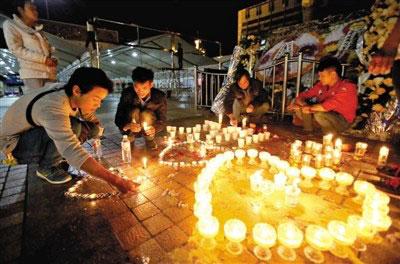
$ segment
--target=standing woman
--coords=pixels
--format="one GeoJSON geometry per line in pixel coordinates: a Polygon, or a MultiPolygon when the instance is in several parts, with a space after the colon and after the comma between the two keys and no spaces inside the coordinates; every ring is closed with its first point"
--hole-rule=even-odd
{"type": "Polygon", "coordinates": [[[56,79],[56,75],[57,59],[52,58],[51,51],[52,48],[49,43],[42,30],[42,25],[38,25],[38,12],[36,7],[31,0],[16,0],[14,9],[15,13],[12,20],[6,20],[3,25],[4,36],[9,49],[18,59],[20,67],[20,78],[22,79],[27,90],[40,88],[44,86],[46,82],[54,82],[56,79]]]}

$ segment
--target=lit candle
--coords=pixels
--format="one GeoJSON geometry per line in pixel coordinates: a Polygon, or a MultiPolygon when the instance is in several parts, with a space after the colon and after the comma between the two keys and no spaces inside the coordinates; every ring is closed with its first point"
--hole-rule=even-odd
{"type": "Polygon", "coordinates": [[[198,203],[206,203],[210,204],[211,202],[212,196],[209,190],[203,189],[204,190],[197,191],[195,194],[195,201],[198,203]]]}
{"type": "Polygon", "coordinates": [[[300,163],[301,159],[301,154],[303,153],[297,149],[292,149],[291,152],[291,162],[296,165],[300,163]]]}
{"type": "Polygon", "coordinates": [[[339,186],[335,189],[336,192],[343,195],[346,195],[348,192],[346,188],[348,186],[352,184],[354,179],[354,178],[351,174],[344,172],[338,172],[335,177],[335,179],[337,182],[339,186]]]}
{"type": "Polygon", "coordinates": [[[250,182],[251,190],[255,192],[261,192],[262,190],[264,179],[262,175],[263,170],[259,170],[254,173],[254,174],[250,176],[250,182]]]}
{"type": "Polygon", "coordinates": [[[238,141],[238,148],[244,148],[245,144],[245,142],[244,138],[239,138],[238,141]]]}
{"type": "Polygon", "coordinates": [[[231,134],[229,133],[224,133],[224,139],[226,142],[230,142],[231,138],[231,134]]]}
{"type": "Polygon", "coordinates": [[[356,230],[354,230],[346,223],[341,221],[333,220],[328,223],[328,230],[331,235],[335,240],[338,243],[342,245],[349,245],[353,244],[356,239],[356,234],[357,236],[356,230]]]}
{"type": "Polygon", "coordinates": [[[314,165],[316,169],[320,169],[322,166],[323,156],[321,154],[317,154],[315,157],[314,161],[314,165]]]}
{"type": "Polygon", "coordinates": [[[247,135],[247,130],[240,130],[239,133],[239,137],[241,138],[245,138],[247,135]]]}
{"type": "Polygon", "coordinates": [[[377,165],[379,166],[383,166],[386,165],[388,157],[389,151],[389,150],[386,146],[382,146],[380,149],[379,154],[377,165]]]}
{"type": "Polygon", "coordinates": [[[212,207],[210,203],[206,203],[202,202],[201,203],[195,202],[194,205],[194,215],[199,219],[205,217],[210,217],[212,213],[212,207]]]}
{"type": "Polygon", "coordinates": [[[255,224],[252,231],[253,237],[253,239],[257,246],[254,248],[254,252],[255,256],[259,258],[261,260],[268,261],[271,257],[271,251],[268,249],[275,245],[277,239],[277,235],[275,230],[274,227],[266,223],[258,223],[256,224],[255,224]]]}
{"type": "Polygon", "coordinates": [[[358,215],[350,215],[347,219],[347,223],[351,229],[358,231],[357,232],[357,236],[361,238],[366,240],[370,240],[375,236],[376,232],[377,232],[375,228],[368,224],[367,221],[360,216],[358,215]]]}
{"type": "Polygon", "coordinates": [[[301,182],[301,186],[307,188],[309,188],[313,187],[312,179],[316,176],[317,171],[313,168],[308,166],[303,166],[301,169],[301,174],[302,176],[305,180],[301,182]]]}
{"type": "Polygon", "coordinates": [[[187,136],[187,141],[189,144],[193,144],[194,142],[193,134],[187,134],[186,138],[187,136]]]}
{"type": "Polygon", "coordinates": [[[200,139],[201,134],[198,132],[197,131],[194,135],[196,141],[199,141],[200,139]]]}
{"type": "Polygon", "coordinates": [[[264,132],[264,137],[266,141],[269,140],[270,136],[270,132],[264,132]]]}
{"type": "Polygon", "coordinates": [[[315,155],[321,154],[322,146],[322,144],[316,143],[314,143],[312,147],[312,155],[317,156],[315,155]]]}
{"type": "Polygon", "coordinates": [[[195,128],[196,126],[196,132],[200,133],[202,128],[201,124],[196,124],[195,128]]]}
{"type": "Polygon", "coordinates": [[[265,151],[261,151],[260,153],[259,151],[259,157],[261,161],[261,166],[266,167],[268,164],[267,163],[270,156],[271,156],[270,153],[269,153],[265,151]]]}
{"type": "MultiPolygon", "coordinates": [[[[207,132],[209,127],[208,124],[203,124],[203,126],[202,127],[204,132],[207,132]]],[[[179,130],[180,132],[180,129],[179,130]]]]}
{"type": "Polygon", "coordinates": [[[218,234],[219,228],[219,222],[217,218],[213,216],[209,216],[211,217],[201,217],[197,223],[196,228],[197,226],[197,229],[201,235],[202,236],[209,239],[213,238],[218,234]]]}
{"type": "Polygon", "coordinates": [[[297,186],[297,184],[292,184],[290,185],[285,187],[285,202],[287,206],[292,207],[296,207],[299,201],[299,197],[301,193],[300,187],[299,189],[297,186]]]}
{"type": "MultiPolygon", "coordinates": [[[[277,234],[279,242],[285,247],[291,249],[299,248],[301,246],[304,237],[302,232],[295,224],[291,222],[286,222],[288,223],[283,223],[278,226],[277,234]]],[[[289,249],[278,250],[278,252],[281,252],[289,249]]],[[[294,251],[291,255],[292,255],[296,256],[294,251]]],[[[279,256],[283,257],[281,254],[279,256]]]]}
{"type": "Polygon", "coordinates": [[[304,152],[310,154],[311,154],[314,141],[313,143],[313,141],[307,140],[305,143],[305,145],[304,152]]]}
{"type": "Polygon", "coordinates": [[[250,159],[249,162],[249,164],[256,164],[256,160],[255,160],[258,155],[258,150],[254,149],[249,149],[248,151],[247,149],[247,154],[250,159]]]}
{"type": "Polygon", "coordinates": [[[243,158],[245,157],[246,153],[243,149],[239,149],[235,151],[235,155],[238,160],[238,164],[241,164],[239,165],[243,164],[243,158]]]}
{"type": "Polygon", "coordinates": [[[333,147],[331,145],[327,145],[325,146],[324,147],[324,154],[332,154],[333,150],[333,147]]]}
{"type": "Polygon", "coordinates": [[[264,142],[265,141],[265,137],[264,133],[259,133],[258,136],[258,141],[260,142],[264,142]]]}
{"type": "Polygon", "coordinates": [[[237,140],[239,136],[238,132],[236,131],[234,131],[234,133],[233,131],[231,135],[233,140],[237,140]]]}
{"type": "Polygon", "coordinates": [[[222,140],[222,136],[220,135],[216,135],[216,142],[217,144],[221,144],[222,140]]]}
{"type": "Polygon", "coordinates": [[[219,115],[219,124],[222,124],[223,119],[223,115],[221,112],[219,115]]]}
{"type": "Polygon", "coordinates": [[[253,134],[252,137],[253,142],[256,144],[258,144],[259,139],[258,134],[253,134]]]}
{"type": "Polygon", "coordinates": [[[305,234],[306,240],[308,244],[312,247],[317,250],[324,251],[328,250],[332,247],[334,242],[332,237],[328,230],[320,226],[311,224],[307,226],[305,234]]]}
{"type": "Polygon", "coordinates": [[[324,165],[327,167],[331,167],[333,164],[332,154],[328,153],[324,155],[324,165]]]}
{"type": "Polygon", "coordinates": [[[320,188],[324,190],[329,190],[331,186],[330,182],[335,179],[335,173],[332,169],[328,168],[323,168],[318,171],[319,176],[322,180],[319,185],[320,188]]]}
{"type": "Polygon", "coordinates": [[[247,230],[246,226],[241,220],[237,219],[230,219],[225,223],[224,228],[224,233],[226,238],[230,241],[227,246],[228,251],[232,254],[237,255],[242,253],[243,249],[242,245],[240,243],[246,238],[246,234],[247,230]]]}
{"type": "Polygon", "coordinates": [[[332,136],[332,134],[328,134],[324,136],[323,137],[323,145],[327,146],[328,145],[332,145],[333,134],[332,136]]]}
{"type": "Polygon", "coordinates": [[[252,136],[247,136],[246,139],[246,145],[251,145],[252,143],[252,136]]]}
{"type": "Polygon", "coordinates": [[[335,165],[339,165],[341,161],[342,153],[339,149],[334,149],[333,152],[333,164],[335,165]]]}
{"type": "Polygon", "coordinates": [[[354,159],[359,160],[364,156],[367,150],[368,144],[366,143],[361,142],[357,142],[356,145],[354,156],[354,159]]]}
{"type": "Polygon", "coordinates": [[[242,128],[246,128],[247,122],[247,118],[243,118],[242,121],[242,128]]]}
{"type": "Polygon", "coordinates": [[[183,127],[179,127],[179,134],[184,134],[185,128],[183,127]]]}
{"type": "Polygon", "coordinates": [[[276,166],[278,170],[278,171],[283,172],[285,172],[288,167],[289,169],[290,165],[287,161],[279,160],[278,162],[277,160],[276,166]]]}
{"type": "Polygon", "coordinates": [[[143,130],[146,131],[147,131],[148,127],[147,122],[143,122],[142,127],[143,125],[143,130]]]}
{"type": "Polygon", "coordinates": [[[287,176],[283,173],[281,172],[274,175],[274,182],[276,189],[278,189],[282,190],[285,186],[287,181],[287,176]]]}
{"type": "Polygon", "coordinates": [[[342,151],[342,140],[339,138],[337,138],[335,142],[335,149],[341,151],[342,151]]]}
{"type": "Polygon", "coordinates": [[[294,167],[290,167],[285,170],[285,173],[288,177],[290,183],[292,183],[294,180],[299,178],[300,176],[300,170],[298,168],[294,167]]]}
{"type": "Polygon", "coordinates": [[[202,158],[206,157],[207,153],[207,150],[206,146],[202,144],[200,148],[200,152],[199,154],[201,158],[202,158]]]}
{"type": "Polygon", "coordinates": [[[366,195],[366,194],[374,192],[376,189],[374,185],[366,181],[362,180],[356,180],[354,183],[354,190],[357,194],[357,195],[354,199],[355,202],[360,203],[366,195]]]}
{"type": "Polygon", "coordinates": [[[170,134],[170,138],[173,138],[173,140],[176,136],[176,131],[171,131],[170,134]]]}
{"type": "Polygon", "coordinates": [[[232,166],[232,160],[234,159],[235,155],[233,151],[228,151],[223,154],[226,156],[227,163],[226,161],[226,166],[229,168],[233,167],[232,166]]]}
{"type": "Polygon", "coordinates": [[[148,163],[147,157],[143,157],[142,159],[143,169],[147,169],[147,161],[148,163]]]}
{"type": "Polygon", "coordinates": [[[311,155],[306,154],[302,156],[302,166],[310,166],[312,157],[311,155]]]}

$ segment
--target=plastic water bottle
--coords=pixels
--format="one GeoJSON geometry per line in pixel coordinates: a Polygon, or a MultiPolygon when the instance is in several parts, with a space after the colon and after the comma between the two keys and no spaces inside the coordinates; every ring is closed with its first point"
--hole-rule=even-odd
{"type": "Polygon", "coordinates": [[[128,135],[123,135],[123,138],[121,143],[122,153],[122,159],[123,163],[127,163],[130,164],[131,162],[131,147],[130,142],[127,136],[128,135]]]}
{"type": "Polygon", "coordinates": [[[96,159],[101,159],[103,155],[102,149],[101,140],[100,138],[95,138],[97,139],[94,139],[93,145],[96,159]]]}

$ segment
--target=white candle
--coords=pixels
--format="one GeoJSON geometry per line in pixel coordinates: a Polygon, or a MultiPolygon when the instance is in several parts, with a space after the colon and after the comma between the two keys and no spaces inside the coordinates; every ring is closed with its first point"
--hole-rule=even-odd
{"type": "Polygon", "coordinates": [[[220,135],[216,135],[216,142],[217,144],[221,144],[222,140],[222,136],[220,135]]]}
{"type": "Polygon", "coordinates": [[[252,143],[252,136],[247,136],[246,139],[246,145],[251,145],[252,143]]]}
{"type": "Polygon", "coordinates": [[[199,141],[200,139],[201,134],[198,132],[197,131],[194,135],[196,141],[199,141]]]}
{"type": "Polygon", "coordinates": [[[247,150],[247,155],[248,155],[250,159],[249,164],[254,164],[256,163],[255,159],[258,155],[258,150],[254,149],[251,149],[247,150]]]}
{"type": "Polygon", "coordinates": [[[333,164],[335,165],[339,165],[341,161],[342,154],[341,150],[337,149],[334,149],[333,154],[333,164]]]}
{"type": "Polygon", "coordinates": [[[252,137],[253,142],[256,144],[258,144],[259,139],[258,134],[253,134],[252,137]]]}
{"type": "Polygon", "coordinates": [[[316,169],[318,169],[322,167],[323,156],[320,154],[319,154],[315,156],[315,161],[314,165],[316,169]]]}
{"type": "Polygon", "coordinates": [[[364,156],[367,150],[368,144],[366,143],[361,142],[357,142],[356,145],[354,156],[354,159],[359,160],[364,156]]]}
{"type": "Polygon", "coordinates": [[[247,122],[247,118],[243,118],[242,121],[242,128],[246,128],[247,122]]]}
{"type": "Polygon", "coordinates": [[[231,134],[227,132],[228,133],[224,133],[224,139],[226,142],[230,142],[231,138],[231,134]]]}
{"type": "Polygon", "coordinates": [[[302,176],[305,180],[301,182],[301,186],[306,188],[310,188],[313,187],[312,180],[316,175],[317,173],[315,169],[311,167],[307,166],[303,166],[301,169],[301,174],[302,176]]]}
{"type": "Polygon", "coordinates": [[[238,141],[238,148],[244,148],[245,142],[244,138],[239,138],[238,141]]]}
{"type": "Polygon", "coordinates": [[[185,128],[183,127],[179,127],[179,134],[184,134],[185,128]]]}
{"type": "Polygon", "coordinates": [[[279,189],[283,189],[285,187],[287,179],[287,177],[284,173],[280,172],[280,173],[274,175],[274,183],[276,188],[279,189]]]}
{"type": "Polygon", "coordinates": [[[278,239],[280,243],[289,248],[296,248],[300,247],[304,237],[302,232],[294,223],[290,222],[278,225],[278,239]]]}
{"type": "Polygon", "coordinates": [[[329,190],[331,186],[330,182],[335,179],[335,173],[332,169],[328,168],[321,168],[318,173],[320,177],[322,180],[320,183],[319,187],[324,190],[329,190]]]}
{"type": "Polygon", "coordinates": [[[223,119],[223,115],[221,112],[219,115],[219,124],[222,124],[223,119]]]}
{"type": "Polygon", "coordinates": [[[196,225],[197,229],[201,235],[202,236],[206,238],[213,238],[218,234],[219,228],[219,222],[217,218],[213,216],[209,216],[211,217],[201,217],[196,225]]]}
{"type": "Polygon", "coordinates": [[[254,173],[254,174],[250,176],[250,182],[251,190],[255,192],[261,192],[262,190],[264,179],[262,175],[263,170],[259,170],[254,173]]]}
{"type": "Polygon", "coordinates": [[[264,133],[259,133],[258,136],[258,141],[260,142],[264,142],[265,138],[265,137],[264,133]]]}
{"type": "Polygon", "coordinates": [[[337,138],[335,142],[335,149],[341,151],[342,151],[342,140],[339,138],[337,138]]]}
{"type": "Polygon", "coordinates": [[[315,142],[308,140],[305,142],[305,147],[304,152],[310,154],[312,151],[313,143],[315,142]]]}
{"type": "Polygon", "coordinates": [[[270,153],[269,153],[265,151],[261,151],[260,153],[259,151],[259,157],[261,161],[261,165],[264,167],[266,167],[268,165],[267,162],[270,156],[271,156],[270,153]]]}
{"type": "Polygon", "coordinates": [[[147,169],[147,160],[148,162],[147,157],[143,157],[142,162],[144,170],[145,169],[147,169]]]}
{"type": "Polygon", "coordinates": [[[328,134],[324,136],[323,137],[323,145],[332,145],[333,134],[332,136],[332,134],[328,134]]]}
{"type": "Polygon", "coordinates": [[[270,132],[264,132],[264,137],[266,141],[269,140],[270,136],[270,132]]]}
{"type": "Polygon", "coordinates": [[[143,122],[143,130],[146,131],[147,131],[148,127],[147,122],[143,122]]]}
{"type": "Polygon", "coordinates": [[[386,165],[388,157],[389,151],[389,150],[386,146],[382,146],[380,149],[379,154],[377,165],[379,166],[383,166],[386,165]]]}
{"type": "Polygon", "coordinates": [[[235,151],[235,155],[238,160],[238,164],[242,164],[243,162],[243,158],[245,157],[246,153],[243,149],[239,149],[235,151]]]}

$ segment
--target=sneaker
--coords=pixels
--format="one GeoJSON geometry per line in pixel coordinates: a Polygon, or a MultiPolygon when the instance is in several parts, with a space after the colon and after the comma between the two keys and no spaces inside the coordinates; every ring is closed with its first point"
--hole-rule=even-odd
{"type": "Polygon", "coordinates": [[[155,150],[159,147],[158,146],[154,140],[149,140],[151,141],[146,141],[146,144],[147,148],[152,149],[150,150],[155,150]]]}
{"type": "Polygon", "coordinates": [[[56,167],[46,168],[38,168],[36,172],[36,174],[38,177],[43,179],[52,184],[62,184],[70,181],[73,178],[67,172],[58,166],[54,166],[56,167]]]}

